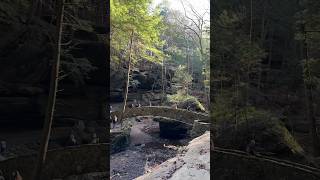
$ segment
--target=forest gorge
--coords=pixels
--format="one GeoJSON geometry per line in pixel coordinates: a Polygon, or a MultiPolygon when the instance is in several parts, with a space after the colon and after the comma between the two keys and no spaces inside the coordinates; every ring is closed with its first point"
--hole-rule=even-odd
{"type": "MultiPolygon", "coordinates": [[[[185,1],[180,1],[183,8],[181,12],[170,8],[170,1],[165,1],[152,7],[154,1],[146,0],[129,1],[114,0],[110,2],[111,21],[110,26],[111,47],[110,78],[110,103],[111,120],[110,129],[112,144],[111,148],[110,175],[111,179],[149,179],[162,178],[166,179],[186,176],[186,178],[193,176],[202,179],[210,179],[209,144],[209,133],[198,140],[202,145],[197,151],[207,151],[200,156],[199,152],[194,154],[183,153],[184,159],[173,160],[181,153],[182,147],[187,147],[191,140],[210,130],[210,124],[208,115],[210,99],[210,80],[209,51],[210,39],[209,6],[207,11],[201,12],[194,8],[192,4],[185,1]],[[202,173],[197,174],[200,170],[195,163],[200,163],[204,167],[202,173]],[[178,161],[185,162],[180,164],[178,169],[173,162],[178,161]],[[199,159],[206,157],[204,163],[199,159]]],[[[190,145],[188,149],[192,149],[190,145]]]]}
{"type": "Polygon", "coordinates": [[[170,0],[164,0],[157,4],[151,0],[33,0],[1,0],[0,8],[0,179],[48,180],[55,179],[111,179],[115,180],[138,179],[199,179],[236,180],[304,179],[313,180],[320,179],[319,109],[320,105],[319,93],[320,73],[320,0],[215,0],[210,2],[210,9],[198,10],[191,0],[179,0],[180,10],[173,9],[170,0]]]}
{"type": "MultiPolygon", "coordinates": [[[[1,83],[1,138],[1,177],[7,178],[40,179],[63,178],[61,179],[90,178],[99,179],[109,176],[113,179],[132,179],[147,173],[156,166],[180,153],[178,146],[186,147],[191,140],[209,130],[208,114],[209,102],[209,26],[203,15],[210,13],[200,14],[191,4],[181,1],[185,12],[180,12],[170,9],[167,1],[151,9],[152,1],[145,0],[133,1],[70,1],[66,0],[48,1],[18,1],[1,1],[1,83]],[[109,151],[111,160],[116,158],[109,172],[107,165],[109,151]],[[108,75],[105,66],[110,63],[110,85],[106,85],[108,75]],[[197,131],[190,134],[194,121],[199,118],[197,131]],[[117,159],[126,157],[137,164],[128,164],[117,159]],[[110,91],[110,103],[106,93],[110,91]],[[109,144],[108,135],[109,128],[111,139],[109,144]],[[193,11],[192,19],[187,13],[193,11]],[[108,55],[109,50],[111,56],[108,62],[108,55]],[[201,116],[206,122],[199,121],[201,116]],[[131,160],[134,154],[139,154],[131,160]],[[202,129],[202,123],[206,128],[202,129]]],[[[197,141],[206,142],[204,155],[209,156],[209,138],[208,134],[197,141]]],[[[209,178],[209,158],[206,158],[206,171],[202,176],[209,178]]],[[[185,161],[194,163],[189,157],[185,161]]]]}

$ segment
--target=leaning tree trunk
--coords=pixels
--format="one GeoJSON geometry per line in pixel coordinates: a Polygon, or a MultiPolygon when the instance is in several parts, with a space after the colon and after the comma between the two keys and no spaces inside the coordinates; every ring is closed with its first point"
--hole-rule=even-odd
{"type": "Polygon", "coordinates": [[[46,157],[51,130],[55,105],[57,88],[58,86],[58,78],[59,72],[60,58],[61,44],[62,26],[63,18],[64,4],[64,0],[58,0],[57,3],[58,7],[57,20],[57,33],[56,38],[54,58],[53,59],[54,61],[52,65],[51,80],[49,96],[47,108],[46,112],[44,125],[43,129],[43,133],[40,146],[40,151],[38,155],[38,159],[36,165],[34,175],[34,180],[40,180],[41,178],[42,170],[45,164],[46,157]]]}
{"type": "MultiPolygon", "coordinates": [[[[250,74],[250,63],[248,63],[247,66],[247,70],[246,74],[247,78],[246,91],[245,108],[245,114],[246,126],[246,130],[248,134],[250,133],[249,130],[248,110],[249,106],[249,98],[250,74]]],[[[250,3],[250,32],[249,37],[250,49],[252,52],[252,47],[253,39],[252,40],[253,32],[253,0],[251,0],[250,3]]],[[[250,58],[252,58],[252,53],[251,51],[250,54],[250,58]]]]}
{"type": "MultiPolygon", "coordinates": [[[[253,37],[253,0],[251,0],[250,3],[251,3],[250,8],[250,32],[249,36],[250,46],[250,50],[252,51],[253,40],[252,35],[253,37]]],[[[248,79],[247,86],[247,95],[246,99],[247,97],[246,102],[247,100],[246,104],[248,105],[248,100],[249,96],[248,92],[249,90],[250,78],[249,73],[250,75],[250,63],[248,63],[247,72],[247,79],[248,77],[247,81],[248,79]]],[[[252,58],[252,53],[251,51],[250,54],[251,57],[249,58],[252,58]]]]}
{"type": "Polygon", "coordinates": [[[131,55],[132,57],[132,52],[133,36],[134,32],[132,30],[131,34],[130,41],[129,53],[128,66],[127,76],[125,92],[124,103],[121,116],[120,119],[121,122],[124,116],[127,104],[128,95],[130,79],[131,63],[132,59],[131,55]]]}

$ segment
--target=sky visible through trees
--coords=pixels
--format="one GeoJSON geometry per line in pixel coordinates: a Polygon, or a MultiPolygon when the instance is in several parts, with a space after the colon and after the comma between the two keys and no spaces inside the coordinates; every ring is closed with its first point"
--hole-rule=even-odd
{"type": "MultiPolygon", "coordinates": [[[[200,13],[208,12],[205,17],[206,20],[210,21],[210,0],[187,0],[189,1],[184,0],[183,1],[185,4],[190,3],[194,8],[194,9],[200,13]]],[[[180,0],[154,0],[152,4],[153,8],[154,7],[157,5],[166,1],[168,2],[170,6],[169,7],[175,10],[179,10],[180,12],[184,12],[183,7],[180,0]]]]}

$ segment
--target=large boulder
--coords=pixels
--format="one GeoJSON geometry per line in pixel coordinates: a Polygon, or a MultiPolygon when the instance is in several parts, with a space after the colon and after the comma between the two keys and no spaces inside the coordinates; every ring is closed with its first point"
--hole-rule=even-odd
{"type": "Polygon", "coordinates": [[[197,98],[197,97],[186,94],[181,91],[177,91],[177,93],[172,95],[169,95],[168,98],[168,103],[169,105],[176,104],[178,108],[182,109],[186,109],[191,111],[204,112],[205,112],[205,108],[204,107],[201,103],[197,98]]]}
{"type": "Polygon", "coordinates": [[[205,109],[204,108],[198,100],[194,99],[190,99],[192,98],[188,99],[185,99],[187,100],[178,103],[177,106],[178,108],[190,110],[190,111],[205,112],[205,109]]]}
{"type": "MultiPolygon", "coordinates": [[[[139,89],[148,90],[152,90],[154,88],[154,84],[156,80],[153,76],[154,75],[152,75],[147,72],[134,71],[133,74],[133,80],[135,80],[139,82],[138,87],[139,89]]],[[[157,87],[156,85],[155,89],[159,89],[158,85],[157,87]]]]}
{"type": "Polygon", "coordinates": [[[116,60],[112,60],[112,61],[110,64],[110,73],[109,71],[110,77],[110,85],[109,83],[110,90],[109,88],[110,94],[110,100],[113,102],[122,102],[124,97],[123,96],[124,92],[124,88],[125,84],[126,73],[125,69],[118,64],[113,62],[116,60]]]}

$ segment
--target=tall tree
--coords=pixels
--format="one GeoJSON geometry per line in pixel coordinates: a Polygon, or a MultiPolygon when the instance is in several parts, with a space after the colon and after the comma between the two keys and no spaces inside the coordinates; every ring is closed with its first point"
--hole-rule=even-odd
{"type": "Polygon", "coordinates": [[[124,98],[124,103],[122,111],[123,113],[125,112],[128,95],[129,86],[130,78],[130,73],[132,64],[142,59],[144,59],[155,62],[161,62],[163,55],[162,51],[161,51],[163,43],[160,38],[160,34],[163,26],[161,18],[158,10],[151,12],[149,9],[151,2],[150,0],[139,0],[135,1],[125,0],[124,1],[118,0],[111,0],[111,44],[114,50],[125,55],[128,59],[127,64],[127,71],[126,84],[124,98]]]}
{"type": "MultiPolygon", "coordinates": [[[[184,17],[187,19],[186,23],[181,22],[188,32],[194,35],[190,37],[192,37],[195,40],[199,50],[200,57],[200,61],[204,61],[205,63],[203,75],[204,79],[204,81],[208,81],[207,77],[210,71],[209,56],[208,57],[209,51],[206,51],[206,47],[210,46],[209,45],[208,42],[208,34],[209,34],[208,30],[210,25],[208,24],[209,20],[207,19],[206,19],[209,12],[207,9],[203,12],[202,13],[195,9],[193,5],[187,1],[184,1],[180,0],[180,2],[183,8],[184,12],[184,17]]],[[[207,99],[207,106],[209,106],[210,102],[210,86],[205,86],[205,88],[207,99]]],[[[205,83],[203,84],[207,84],[209,83],[205,83]]],[[[188,40],[187,43],[188,45],[188,40]]]]}
{"type": "Polygon", "coordinates": [[[58,0],[57,3],[57,30],[55,46],[54,48],[55,52],[54,54],[51,75],[51,80],[49,96],[47,108],[46,112],[44,125],[43,129],[43,133],[40,145],[40,151],[39,151],[37,163],[35,169],[34,176],[33,180],[40,180],[41,178],[42,171],[45,164],[49,141],[51,132],[51,128],[53,120],[54,109],[55,109],[56,96],[58,85],[59,72],[60,62],[60,57],[62,33],[62,29],[64,10],[64,0],[58,0]]]}
{"type": "Polygon", "coordinates": [[[317,1],[300,1],[301,9],[297,14],[297,24],[300,27],[297,33],[297,40],[301,40],[302,45],[303,49],[303,75],[304,83],[306,98],[307,116],[306,114],[307,119],[310,124],[310,133],[313,145],[313,150],[314,156],[320,156],[320,141],[317,130],[315,106],[317,103],[315,98],[314,93],[318,91],[317,88],[319,85],[319,73],[316,72],[319,71],[320,57],[317,52],[319,51],[320,43],[319,44],[320,36],[320,23],[319,19],[320,15],[319,11],[320,3],[317,1]]]}
{"type": "MultiPolygon", "coordinates": [[[[209,29],[209,25],[203,16],[203,19],[202,32],[199,32],[199,29],[193,23],[189,18],[192,18],[196,23],[197,20],[194,13],[197,12],[191,4],[183,1],[186,11],[180,11],[171,9],[168,4],[164,3],[160,5],[161,13],[163,16],[164,22],[167,27],[162,37],[166,42],[164,52],[168,57],[167,62],[174,66],[182,65],[187,67],[188,73],[193,77],[193,81],[190,85],[190,92],[198,92],[204,89],[208,92],[209,86],[208,79],[210,66],[209,65],[209,29]],[[201,37],[203,38],[199,41],[198,35],[202,34],[201,37]],[[201,41],[201,46],[203,50],[203,54],[201,54],[200,42],[201,41]],[[194,12],[193,12],[189,8],[190,5],[194,12]]],[[[207,98],[202,100],[209,103],[207,98]]],[[[209,12],[205,12],[204,15],[208,13],[209,12]]],[[[203,14],[199,15],[202,16],[203,14]]]]}
{"type": "Polygon", "coordinates": [[[263,48],[259,41],[257,41],[254,31],[255,27],[254,14],[254,4],[251,0],[246,4],[239,4],[232,0],[227,1],[229,2],[223,1],[216,2],[213,10],[214,14],[213,34],[217,35],[212,37],[213,49],[212,55],[214,59],[212,63],[213,73],[211,77],[213,84],[214,92],[220,92],[218,93],[214,93],[214,98],[220,96],[216,103],[221,103],[220,98],[229,98],[224,101],[230,101],[230,107],[233,108],[229,110],[234,116],[237,125],[238,119],[248,119],[248,112],[253,105],[250,101],[252,94],[252,89],[254,88],[252,78],[259,73],[259,67],[262,60],[265,56],[265,53],[263,48]],[[218,86],[220,90],[216,90],[218,86]]]}

